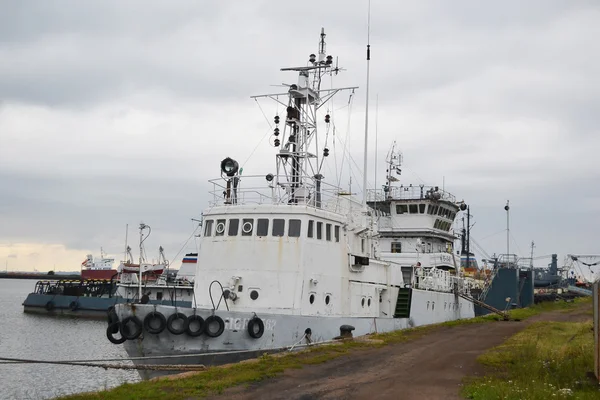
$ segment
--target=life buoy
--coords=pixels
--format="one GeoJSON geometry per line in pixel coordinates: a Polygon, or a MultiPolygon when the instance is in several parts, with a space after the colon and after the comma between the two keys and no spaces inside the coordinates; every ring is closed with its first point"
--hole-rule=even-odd
{"type": "Polygon", "coordinates": [[[152,334],[158,334],[164,331],[167,325],[167,321],[164,315],[159,312],[153,311],[146,315],[144,319],[144,327],[146,331],[152,334]],[[160,321],[158,327],[153,327],[152,322],[156,320],[160,321]]]}
{"type": "Polygon", "coordinates": [[[46,303],[45,308],[49,312],[54,310],[55,306],[54,302],[51,300],[46,303]]]}
{"type": "Polygon", "coordinates": [[[183,334],[183,333],[187,331],[188,327],[188,318],[185,314],[181,313],[178,312],[171,315],[169,317],[167,321],[167,328],[172,334],[177,335],[183,334]],[[173,326],[173,322],[179,319],[183,321],[182,326],[178,329],[173,326]]]}
{"type": "Polygon", "coordinates": [[[248,323],[247,329],[249,334],[252,338],[259,339],[257,338],[263,337],[262,336],[264,332],[264,324],[262,320],[258,317],[254,316],[248,323]]]}
{"type": "Polygon", "coordinates": [[[121,323],[120,329],[123,337],[128,340],[132,340],[136,339],[141,335],[142,331],[142,323],[137,316],[129,316],[124,319],[121,323]],[[129,329],[129,323],[133,323],[135,329],[131,330],[129,329]]]}
{"type": "Polygon", "coordinates": [[[70,311],[76,311],[79,307],[79,303],[76,299],[69,304],[70,311]]]}
{"type": "Polygon", "coordinates": [[[205,326],[206,326],[205,321],[200,315],[192,315],[188,317],[188,327],[186,331],[186,333],[190,336],[195,337],[200,336],[203,332],[204,334],[205,326]],[[197,322],[199,326],[196,330],[192,329],[193,324],[194,324],[197,322]]]}
{"type": "Polygon", "coordinates": [[[221,317],[214,315],[210,315],[205,321],[205,332],[207,336],[215,338],[219,336],[223,333],[225,326],[223,319],[221,317]],[[212,330],[211,328],[216,322],[218,329],[212,330]]]}
{"type": "Polygon", "coordinates": [[[114,344],[121,344],[125,342],[127,340],[121,332],[121,337],[117,339],[113,335],[121,330],[121,325],[119,321],[117,321],[112,323],[107,327],[106,334],[109,341],[114,344]]]}

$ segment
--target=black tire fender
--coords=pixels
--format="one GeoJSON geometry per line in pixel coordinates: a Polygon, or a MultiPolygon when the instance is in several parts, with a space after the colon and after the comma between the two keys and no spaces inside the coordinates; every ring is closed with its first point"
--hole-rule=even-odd
{"type": "Polygon", "coordinates": [[[79,307],[79,303],[76,299],[69,304],[70,311],[76,311],[79,307]]]}
{"type": "Polygon", "coordinates": [[[121,338],[115,338],[114,335],[116,333],[123,330],[121,323],[117,320],[116,322],[113,322],[109,324],[106,331],[106,335],[109,341],[114,344],[120,344],[124,343],[127,339],[126,339],[121,332],[121,338]]]}
{"type": "Polygon", "coordinates": [[[258,317],[254,316],[248,323],[247,329],[249,334],[252,338],[259,339],[257,338],[263,337],[262,336],[264,332],[264,324],[262,320],[258,317]]]}
{"type": "Polygon", "coordinates": [[[205,321],[205,331],[206,335],[210,337],[215,338],[219,336],[224,332],[225,326],[224,322],[222,318],[216,315],[210,315],[205,321]],[[217,323],[219,328],[215,331],[211,331],[210,327],[212,326],[210,325],[216,322],[217,323]]]}
{"type": "Polygon", "coordinates": [[[188,317],[188,326],[186,332],[189,336],[193,337],[197,337],[204,333],[205,327],[206,326],[205,321],[200,315],[192,315],[188,317]],[[191,324],[198,321],[199,327],[197,330],[191,330],[191,324]]]}
{"type": "Polygon", "coordinates": [[[142,332],[142,328],[143,324],[137,316],[129,316],[124,318],[121,324],[120,329],[122,337],[128,340],[132,340],[136,339],[140,336],[142,332]],[[130,331],[129,327],[129,323],[133,323],[135,329],[130,331]]]}
{"type": "Polygon", "coordinates": [[[176,335],[180,335],[186,332],[188,328],[189,322],[188,323],[188,318],[185,314],[178,312],[169,316],[167,320],[167,328],[172,334],[176,335]],[[173,322],[178,319],[184,320],[181,328],[177,329],[173,326],[173,322]]]}
{"type": "Polygon", "coordinates": [[[119,321],[118,315],[114,309],[114,307],[110,307],[107,316],[108,325],[111,327],[111,332],[114,334],[119,332],[119,325],[114,323],[118,323],[119,321]]]}
{"type": "Polygon", "coordinates": [[[164,331],[167,326],[167,321],[165,317],[162,313],[155,311],[148,313],[144,319],[144,327],[147,332],[153,334],[159,334],[164,331]],[[156,328],[153,328],[151,324],[153,320],[158,320],[160,325],[156,328]]]}
{"type": "Polygon", "coordinates": [[[55,308],[55,303],[51,300],[47,302],[45,306],[45,309],[50,312],[51,310],[52,312],[55,308]]]}

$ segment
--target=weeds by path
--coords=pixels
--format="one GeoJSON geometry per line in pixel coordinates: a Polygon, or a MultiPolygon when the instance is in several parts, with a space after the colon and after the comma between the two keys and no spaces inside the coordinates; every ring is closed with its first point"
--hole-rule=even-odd
{"type": "Polygon", "coordinates": [[[599,386],[587,377],[589,372],[593,371],[593,351],[594,347],[591,322],[578,323],[568,322],[537,322],[511,338],[505,344],[490,350],[477,359],[491,370],[489,376],[472,379],[463,390],[463,395],[470,399],[483,400],[504,399],[502,400],[595,399],[600,399],[599,386]]]}

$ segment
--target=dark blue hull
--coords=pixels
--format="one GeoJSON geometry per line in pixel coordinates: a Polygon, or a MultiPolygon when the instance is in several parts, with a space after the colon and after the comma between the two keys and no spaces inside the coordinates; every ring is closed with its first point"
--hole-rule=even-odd
{"type": "MultiPolygon", "coordinates": [[[[86,318],[102,319],[106,318],[108,308],[116,304],[121,303],[131,302],[131,300],[120,297],[93,297],[43,294],[30,293],[23,303],[24,308],[24,312],[41,314],[71,316],[86,318]]],[[[191,301],[149,300],[150,304],[185,307],[189,308],[193,307],[191,301]]]]}

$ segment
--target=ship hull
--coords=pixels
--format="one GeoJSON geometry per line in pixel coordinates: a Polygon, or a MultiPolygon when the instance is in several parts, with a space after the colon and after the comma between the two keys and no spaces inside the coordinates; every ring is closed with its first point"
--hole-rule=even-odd
{"type": "MultiPolygon", "coordinates": [[[[59,295],[50,295],[30,293],[23,303],[25,313],[50,315],[57,316],[69,316],[92,319],[106,319],[109,308],[118,304],[126,303],[132,300],[118,296],[108,297],[94,297],[59,295]]],[[[170,305],[175,304],[170,300],[149,300],[150,304],[170,305]]],[[[177,300],[177,307],[191,307],[193,302],[184,300],[177,300]]]]}
{"type": "MultiPolygon", "coordinates": [[[[125,341],[124,346],[130,357],[163,357],[154,359],[148,358],[133,361],[139,364],[193,364],[216,365],[254,357],[261,354],[278,351],[307,343],[305,333],[309,330],[311,343],[323,342],[332,340],[341,334],[340,327],[345,324],[354,327],[353,336],[360,336],[372,333],[380,333],[454,320],[474,317],[474,311],[471,303],[451,293],[446,293],[413,289],[410,317],[406,318],[337,316],[311,316],[276,314],[258,314],[264,325],[264,332],[260,338],[252,338],[247,330],[248,323],[255,315],[255,313],[219,310],[213,313],[222,318],[225,325],[223,333],[217,337],[209,337],[205,334],[198,337],[191,337],[186,334],[174,335],[166,329],[159,334],[151,334],[144,331],[138,339],[125,341]]],[[[142,321],[149,312],[158,311],[167,317],[176,312],[181,312],[189,316],[195,313],[205,318],[213,314],[212,310],[204,309],[186,309],[163,306],[156,306],[123,304],[116,307],[120,320],[135,314],[142,321]]],[[[167,374],[159,371],[140,371],[140,375],[145,379],[167,374]]]]}
{"type": "Polygon", "coordinates": [[[118,275],[118,271],[114,269],[81,269],[81,280],[110,280],[114,278],[118,275]]]}

